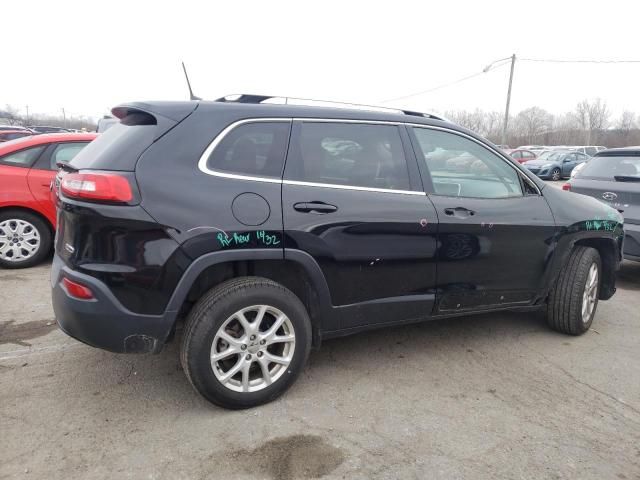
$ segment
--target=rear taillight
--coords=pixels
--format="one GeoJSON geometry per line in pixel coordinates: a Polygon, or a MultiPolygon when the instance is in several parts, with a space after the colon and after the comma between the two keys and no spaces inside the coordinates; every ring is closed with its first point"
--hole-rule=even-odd
{"type": "Polygon", "coordinates": [[[91,290],[87,287],[81,284],[71,280],[63,276],[62,282],[69,295],[75,298],[86,300],[93,299],[94,296],[91,290]]]}
{"type": "Polygon", "coordinates": [[[71,198],[78,198],[96,201],[123,203],[130,202],[133,198],[133,194],[131,186],[128,180],[124,177],[116,174],[96,173],[69,173],[63,177],[60,184],[60,188],[63,194],[71,198]]]}
{"type": "Polygon", "coordinates": [[[562,185],[562,190],[569,191],[571,191],[571,184],[567,182],[562,185]]]}

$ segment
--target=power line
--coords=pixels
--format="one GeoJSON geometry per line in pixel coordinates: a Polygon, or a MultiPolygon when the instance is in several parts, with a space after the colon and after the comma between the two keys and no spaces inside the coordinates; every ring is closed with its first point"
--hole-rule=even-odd
{"type": "Polygon", "coordinates": [[[607,64],[615,64],[636,63],[640,63],[640,60],[612,60],[604,59],[606,60],[592,59],[550,59],[528,58],[519,58],[519,60],[524,61],[536,62],[557,63],[584,63],[607,64]]]}
{"type": "MultiPolygon", "coordinates": [[[[457,84],[484,74],[484,71],[478,72],[438,86],[425,90],[402,96],[384,100],[380,103],[386,103],[401,100],[428,93],[444,88],[457,84]]],[[[510,59],[509,60],[491,67],[491,69],[498,68],[509,63],[510,59]]]]}

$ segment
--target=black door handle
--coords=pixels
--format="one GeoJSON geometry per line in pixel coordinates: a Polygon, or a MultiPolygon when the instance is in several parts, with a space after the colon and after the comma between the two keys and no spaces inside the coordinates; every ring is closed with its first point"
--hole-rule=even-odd
{"type": "Polygon", "coordinates": [[[461,218],[466,218],[466,217],[475,215],[475,211],[462,207],[457,207],[453,208],[446,208],[444,209],[444,213],[449,216],[455,216],[461,218]]]}
{"type": "Polygon", "coordinates": [[[318,213],[322,214],[334,212],[338,210],[337,206],[329,204],[322,202],[301,202],[293,204],[293,208],[297,211],[304,213],[318,213]]]}

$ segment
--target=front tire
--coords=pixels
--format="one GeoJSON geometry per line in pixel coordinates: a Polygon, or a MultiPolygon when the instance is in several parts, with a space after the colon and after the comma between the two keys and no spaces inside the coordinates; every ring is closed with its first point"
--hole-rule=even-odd
{"type": "Polygon", "coordinates": [[[547,306],[547,322],[553,330],[572,335],[580,335],[589,330],[595,315],[600,291],[601,267],[601,260],[597,250],[589,247],[578,246],[573,250],[565,267],[560,274],[553,289],[550,293],[547,306]]]}
{"type": "Polygon", "coordinates": [[[561,173],[560,169],[556,167],[556,168],[553,169],[551,173],[551,180],[555,181],[559,181],[561,178],[561,173]]]}
{"type": "Polygon", "coordinates": [[[49,253],[52,245],[52,235],[49,226],[39,217],[29,212],[18,210],[11,210],[0,213],[0,266],[9,269],[27,268],[42,262],[49,253]]]}
{"type": "Polygon", "coordinates": [[[245,277],[227,281],[215,287],[202,296],[193,308],[187,319],[181,349],[181,363],[187,377],[195,389],[209,401],[224,408],[235,409],[249,408],[274,400],[291,386],[304,367],[311,347],[311,323],[306,309],[302,303],[292,292],[276,282],[258,277],[245,277]]]}

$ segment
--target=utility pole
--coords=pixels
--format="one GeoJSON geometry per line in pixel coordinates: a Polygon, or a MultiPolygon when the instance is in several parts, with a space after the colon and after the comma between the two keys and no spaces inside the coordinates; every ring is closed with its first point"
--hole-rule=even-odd
{"type": "Polygon", "coordinates": [[[64,107],[62,107],[62,110],[64,122],[64,127],[66,128],[67,126],[66,115],[64,107]]]}
{"type": "Polygon", "coordinates": [[[512,87],[513,76],[515,63],[516,59],[516,55],[514,53],[511,57],[511,64],[509,82],[505,112],[505,116],[503,124],[503,128],[501,140],[501,144],[504,145],[506,144],[506,139],[508,123],[509,115],[510,102],[512,87]]]}

